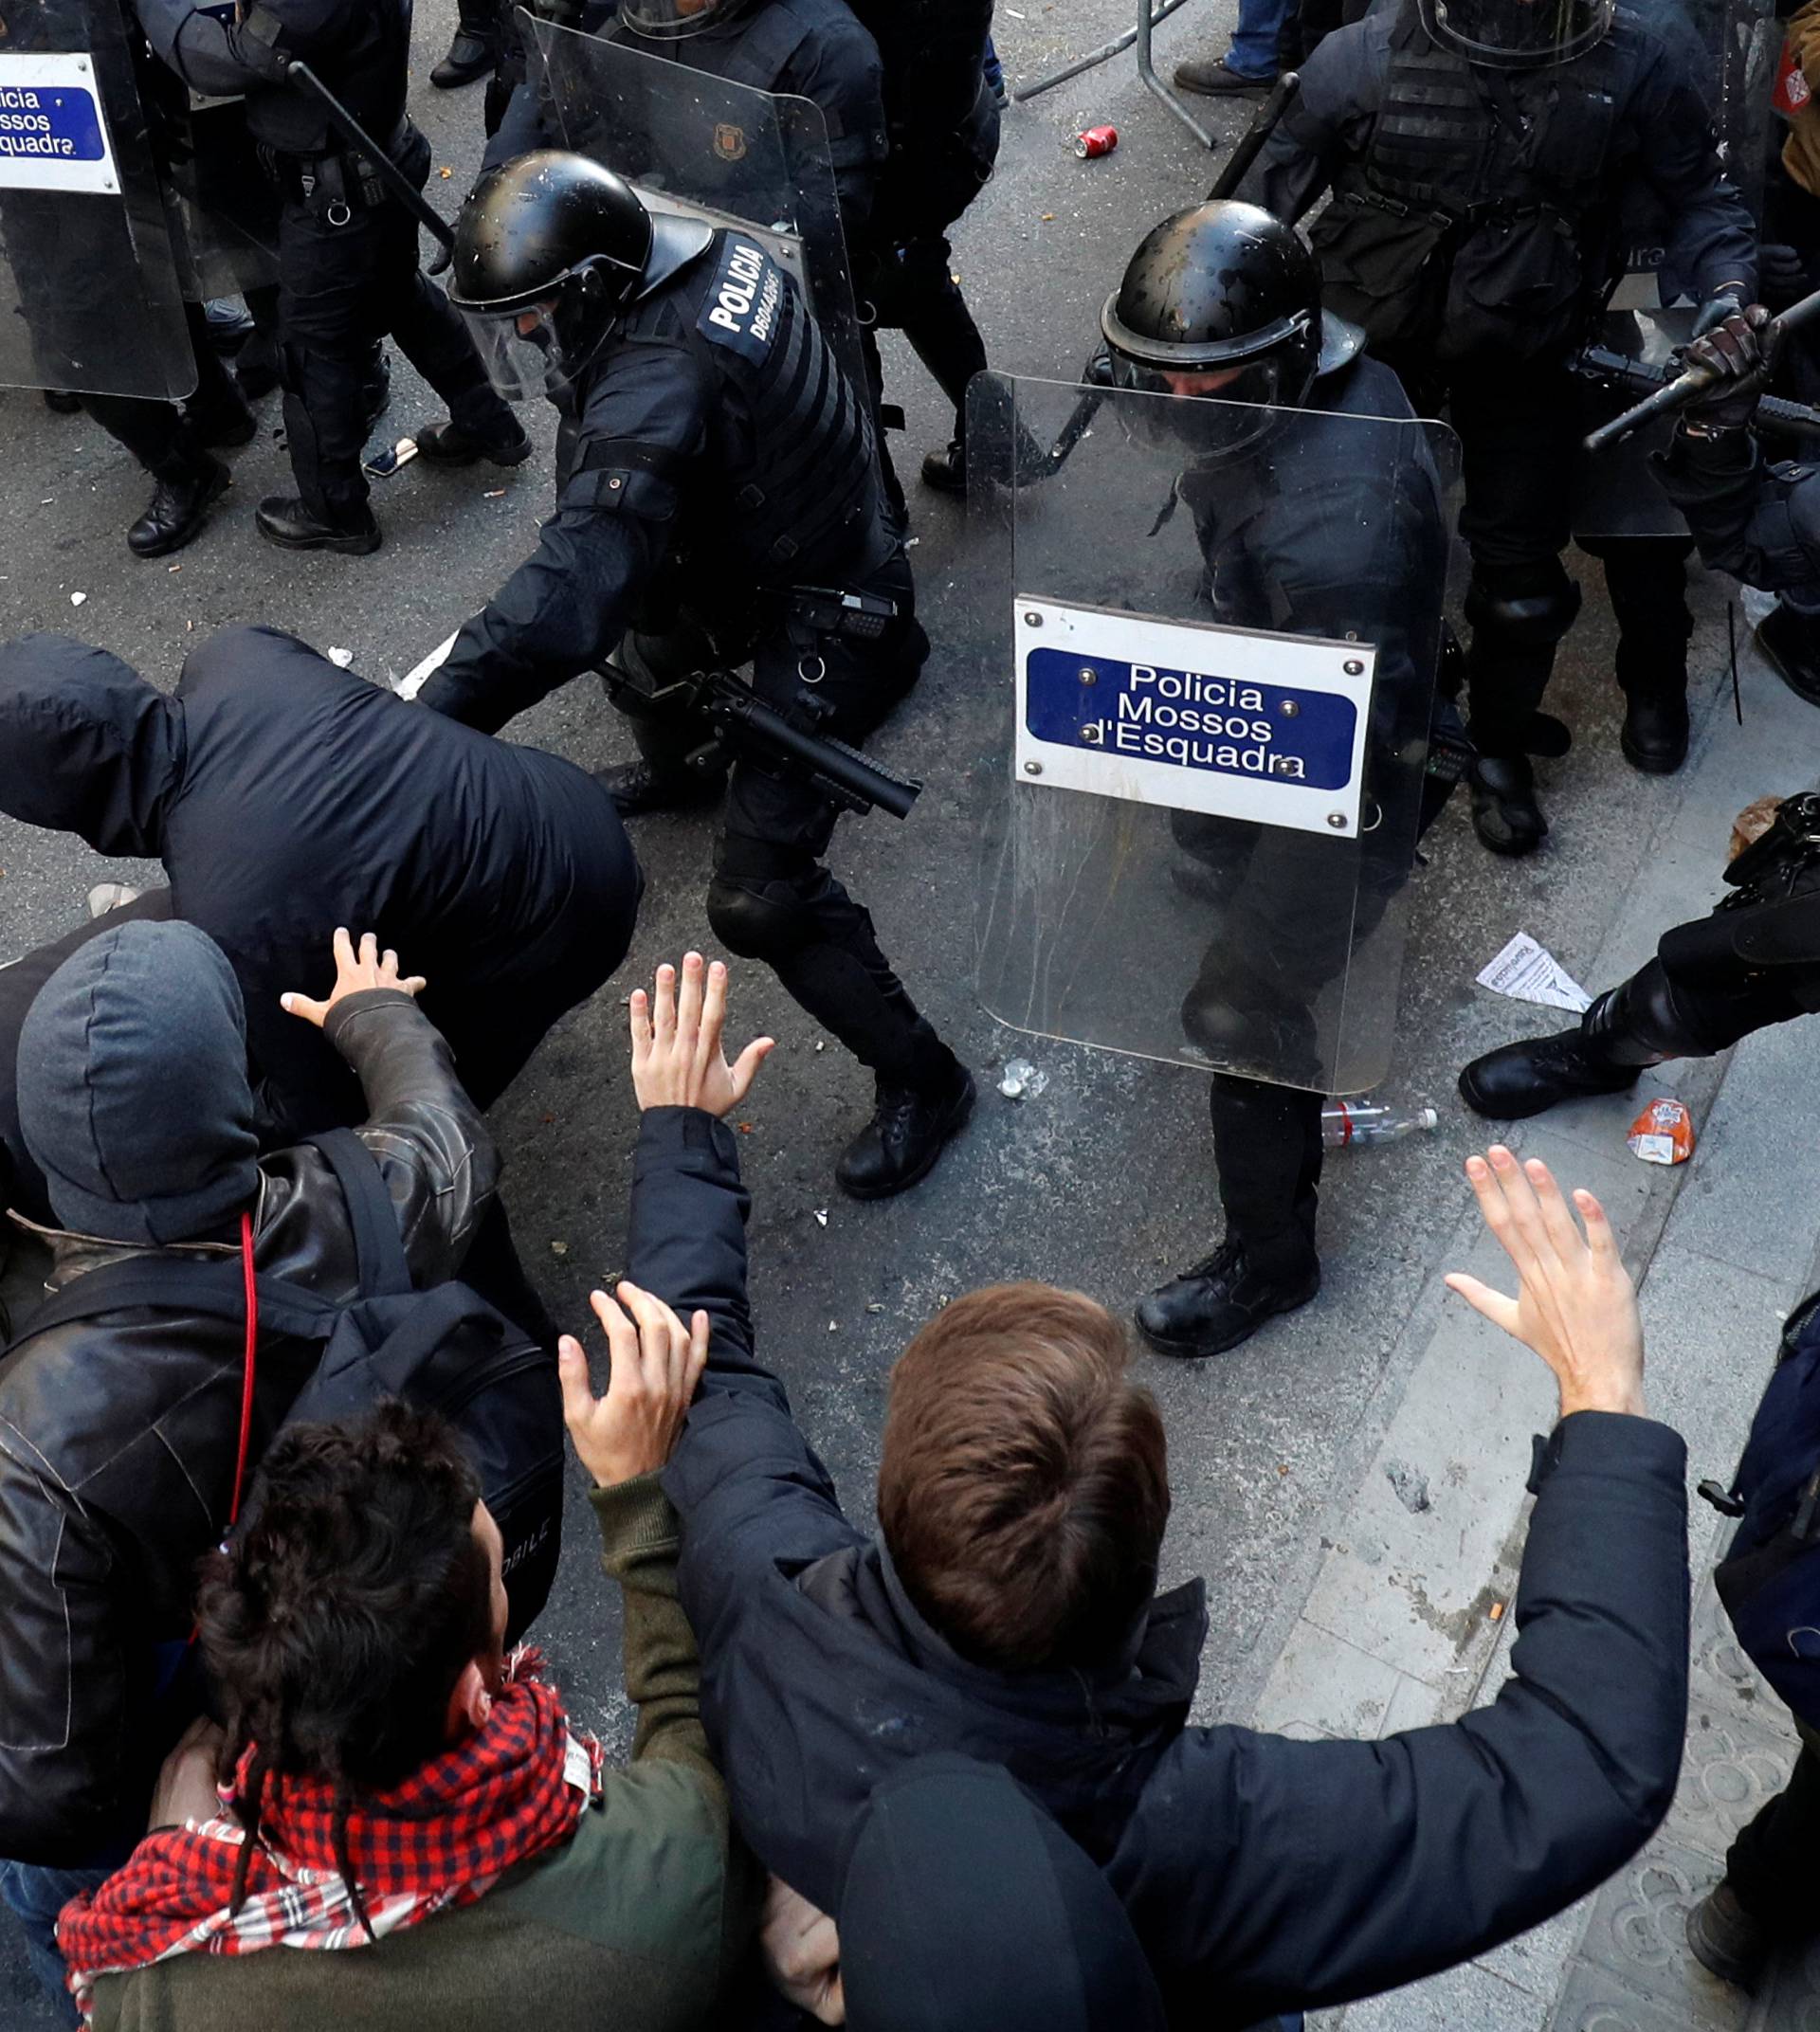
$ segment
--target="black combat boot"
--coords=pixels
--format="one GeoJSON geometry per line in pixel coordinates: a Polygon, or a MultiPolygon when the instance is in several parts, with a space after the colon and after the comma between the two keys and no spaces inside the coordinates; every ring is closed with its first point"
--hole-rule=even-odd
{"type": "Polygon", "coordinates": [[[1248,1339],[1270,1318],[1301,1307],[1316,1297],[1320,1282],[1319,1260],[1311,1253],[1304,1267],[1281,1277],[1267,1277],[1250,1268],[1242,1243],[1228,1238],[1213,1253],[1146,1297],[1136,1308],[1135,1320],[1144,1340],[1155,1352],[1176,1358],[1198,1359],[1222,1353],[1248,1339]]]}
{"type": "Polygon", "coordinates": [[[1623,1091],[1633,1085],[1641,1070],[1680,1055],[1703,1055],[1703,1048],[1680,1021],[1661,963],[1653,961],[1628,981],[1593,1000],[1576,1028],[1501,1047],[1470,1062],[1458,1077],[1458,1092],[1473,1111],[1494,1120],[1522,1119],[1542,1112],[1563,1100],[1623,1091]]]}
{"type": "Polygon", "coordinates": [[[714,805],[722,793],[726,772],[723,769],[700,769],[684,766],[664,768],[643,756],[631,763],[606,767],[595,772],[596,780],[607,789],[622,818],[701,809],[714,805]]]}
{"type": "Polygon", "coordinates": [[[496,67],[499,53],[498,31],[488,12],[474,0],[463,0],[458,11],[458,25],[447,54],[431,69],[431,85],[443,90],[457,89],[479,80],[496,67]]]}
{"type": "MultiPolygon", "coordinates": [[[[1694,624],[1679,590],[1684,575],[1677,565],[1673,583],[1665,583],[1654,610],[1640,610],[1636,601],[1613,599],[1621,626],[1614,671],[1627,703],[1621,733],[1621,750],[1628,762],[1642,773],[1669,774],[1680,769],[1688,751],[1690,726],[1687,700],[1687,646],[1694,624]]],[[[1607,563],[1608,581],[1611,579],[1612,564],[1607,563]]]]}
{"type": "Polygon", "coordinates": [[[850,1197],[864,1201],[886,1198],[908,1189],[931,1172],[947,1143],[964,1127],[974,1106],[975,1085],[969,1071],[954,1060],[950,1079],[938,1088],[928,1090],[878,1080],[876,1111],[871,1120],[842,1154],[836,1169],[836,1184],[850,1197]]]}
{"type": "Polygon", "coordinates": [[[1702,1902],[1688,1912],[1685,1924],[1686,1937],[1695,1957],[1712,1973],[1748,1991],[1754,1989],[1777,1943],[1774,1934],[1746,1910],[1728,1880],[1721,1880],[1702,1902]]]}
{"type": "Polygon", "coordinates": [[[1792,692],[1810,704],[1820,706],[1820,614],[1808,614],[1780,602],[1756,626],[1756,639],[1759,649],[1792,692]]]}
{"type": "Polygon", "coordinates": [[[230,484],[231,475],[226,464],[200,449],[157,478],[156,488],[145,511],[127,532],[126,542],[136,556],[148,559],[164,556],[189,544],[202,531],[209,508],[230,484]]]}
{"type": "Polygon", "coordinates": [[[924,456],[920,470],[923,483],[935,490],[963,498],[967,491],[967,463],[965,443],[960,437],[955,437],[944,449],[928,453],[924,456]]]}
{"type": "Polygon", "coordinates": [[[256,524],[262,535],[280,548],[298,551],[324,550],[351,555],[368,555],[381,547],[382,533],[369,506],[364,503],[339,519],[323,520],[299,497],[274,496],[264,499],[256,511],[256,524]]]}
{"type": "Polygon", "coordinates": [[[507,412],[498,431],[484,434],[466,430],[448,419],[421,429],[415,436],[419,454],[434,463],[451,466],[468,465],[483,458],[499,467],[515,467],[530,458],[534,445],[516,417],[507,412]]]}
{"type": "Polygon", "coordinates": [[[1483,844],[1500,856],[1518,857],[1533,852],[1550,829],[1536,799],[1533,768],[1527,754],[1502,756],[1479,754],[1468,768],[1474,830],[1483,844]]]}

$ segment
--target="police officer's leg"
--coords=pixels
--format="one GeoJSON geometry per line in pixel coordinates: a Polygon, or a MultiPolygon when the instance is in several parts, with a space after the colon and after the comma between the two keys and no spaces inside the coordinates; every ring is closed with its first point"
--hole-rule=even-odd
{"type": "Polygon", "coordinates": [[[1247,1338],[1269,1318],[1305,1303],[1320,1290],[1315,1227],[1321,1162],[1320,1095],[1222,1074],[1214,1077],[1210,1098],[1219,1190],[1226,1220],[1226,1238],[1213,1253],[1150,1295],[1137,1307],[1136,1321],[1147,1343],[1160,1352],[1186,1358],[1221,1353],[1247,1338]]]}
{"type": "Polygon", "coordinates": [[[1459,1091],[1471,1108],[1494,1120],[1528,1117],[1564,1099],[1624,1090],[1633,1084],[1641,1070],[1673,1058],[1712,1056],[1763,1026],[1793,1020],[1820,1002],[1820,943],[1809,963],[1765,969],[1739,953],[1738,938],[1764,911],[1788,905],[1722,910],[1670,930],[1659,943],[1657,956],[1629,979],[1596,998],[1574,1029],[1502,1047],[1471,1062],[1459,1077],[1459,1091]]]}
{"type": "Polygon", "coordinates": [[[268,496],[255,517],[262,534],[282,547],[366,554],[378,548],[382,536],[369,506],[369,485],[360,466],[367,432],[363,382],[379,327],[375,315],[380,297],[378,259],[387,249],[376,228],[379,213],[356,204],[304,200],[289,193],[282,209],[279,245],[281,358],[284,424],[298,497],[268,496]]]}
{"type": "MultiPolygon", "coordinates": [[[[901,1190],[924,1176],[972,1111],[973,1079],[916,1007],[879,945],[869,915],[821,864],[838,815],[828,800],[800,779],[741,760],[734,768],[708,904],[709,922],[730,952],[770,963],[790,994],[875,1073],[876,1115],[839,1160],[836,1180],[852,1197],[880,1198],[901,1190]]],[[[879,644],[828,642],[821,652],[827,666],[816,689],[834,708],[823,730],[857,744],[906,689],[928,648],[919,626],[910,621],[879,644]]],[[[779,635],[762,644],[755,664],[755,687],[768,701],[787,708],[801,698],[800,651],[779,635]]]]}
{"type": "Polygon", "coordinates": [[[209,509],[229,484],[229,470],[203,447],[176,405],[111,395],[83,394],[81,406],[104,430],[130,452],[155,480],[155,492],[144,513],[128,529],[126,541],[136,555],[148,558],[165,555],[192,540],[204,525],[209,509]]]}
{"type": "Polygon", "coordinates": [[[1820,1910],[1813,1896],[1813,1860],[1820,1843],[1820,1733],[1802,1727],[1802,1748],[1786,1788],[1765,1805],[1739,1834],[1727,1853],[1725,1878],[1687,1917],[1687,1938],[1696,1955],[1713,1973],[1749,1988],[1775,1950],[1820,1935],[1820,1910]]]}
{"type": "Polygon", "coordinates": [[[904,414],[901,406],[885,403],[883,365],[875,323],[867,322],[861,327],[861,353],[873,411],[876,446],[889,519],[894,530],[902,531],[908,523],[907,500],[892,457],[889,437],[903,428],[904,414]]]}
{"type": "Polygon", "coordinates": [[[1627,700],[1620,749],[1638,771],[1654,774],[1673,773],[1685,758],[1690,732],[1687,705],[1687,647],[1694,623],[1685,599],[1685,561],[1693,547],[1690,537],[1614,537],[1584,540],[1581,547],[1600,559],[1619,632],[1614,674],[1627,700]]]}
{"type": "Polygon", "coordinates": [[[477,81],[494,67],[499,52],[501,30],[500,11],[493,0],[459,0],[457,27],[447,53],[430,71],[430,84],[442,90],[455,89],[477,81]]]}
{"type": "MultiPolygon", "coordinates": [[[[390,201],[373,212],[373,230],[377,246],[374,269],[381,300],[376,318],[426,381],[449,407],[449,419],[417,433],[420,453],[439,463],[467,463],[482,456],[499,466],[517,466],[531,455],[532,444],[510,407],[492,385],[466,325],[442,291],[423,274],[418,264],[418,225],[402,207],[390,201]]],[[[427,181],[431,151],[427,137],[414,132],[398,166],[418,189],[427,181]]]]}
{"type": "Polygon", "coordinates": [[[1470,776],[1475,831],[1493,852],[1516,856],[1534,850],[1548,830],[1536,798],[1528,744],[1559,643],[1578,611],[1581,595],[1560,561],[1570,532],[1574,467],[1578,450],[1578,400],[1563,370],[1520,366],[1503,372],[1462,370],[1451,378],[1451,418],[1463,444],[1465,499],[1460,526],[1472,554],[1472,574],[1464,608],[1473,634],[1467,662],[1470,734],[1479,752],[1470,776]]]}
{"type": "Polygon", "coordinates": [[[988,368],[985,342],[950,268],[950,242],[942,235],[933,234],[912,241],[900,250],[901,287],[899,312],[903,334],[954,408],[954,436],[945,450],[926,454],[921,470],[924,483],[944,492],[964,493],[966,485],[966,394],[973,378],[988,368]]]}

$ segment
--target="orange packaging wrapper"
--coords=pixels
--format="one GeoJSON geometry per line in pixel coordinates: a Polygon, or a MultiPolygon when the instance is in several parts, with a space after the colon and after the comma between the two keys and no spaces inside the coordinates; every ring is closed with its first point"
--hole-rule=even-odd
{"type": "Polygon", "coordinates": [[[1626,1137],[1629,1148],[1641,1161],[1668,1165],[1684,1163],[1692,1155],[1695,1146],[1695,1134],[1690,1114],[1684,1104],[1674,1098],[1660,1098],[1649,1103],[1634,1120],[1626,1137]]]}

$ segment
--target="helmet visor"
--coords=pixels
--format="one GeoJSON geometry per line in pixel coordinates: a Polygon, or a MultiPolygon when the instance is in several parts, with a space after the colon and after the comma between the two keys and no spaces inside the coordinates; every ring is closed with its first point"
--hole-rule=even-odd
{"type": "Polygon", "coordinates": [[[682,39],[705,32],[736,10],[737,0],[620,0],[619,17],[633,33],[656,39],[682,39]]]}
{"type": "Polygon", "coordinates": [[[1282,383],[1282,361],[1274,355],[1224,366],[1194,366],[1168,367],[1134,358],[1114,348],[1110,354],[1113,386],[1141,391],[1187,397],[1213,397],[1223,404],[1276,405],[1282,383]]]}
{"type": "Polygon", "coordinates": [[[1539,67],[1569,61],[1595,45],[1610,30],[1616,0],[1419,0],[1424,25],[1436,41],[1481,65],[1493,68],[1539,67]]]}
{"type": "Polygon", "coordinates": [[[555,390],[564,377],[559,370],[561,350],[551,313],[544,305],[502,314],[464,309],[462,314],[494,389],[506,400],[516,402],[535,400],[555,390]]]}

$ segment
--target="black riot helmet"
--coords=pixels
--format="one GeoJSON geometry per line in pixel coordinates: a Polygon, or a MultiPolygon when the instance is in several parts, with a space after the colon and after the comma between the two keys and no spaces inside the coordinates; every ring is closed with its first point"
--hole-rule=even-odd
{"type": "Polygon", "coordinates": [[[618,317],[644,288],[653,254],[654,220],[636,191],[619,176],[580,154],[546,149],[520,155],[485,172],[474,187],[457,222],[448,298],[466,318],[500,390],[514,397],[573,377],[609,336],[618,317]],[[523,337],[542,354],[543,368],[528,378],[512,337],[523,337]],[[517,321],[525,313],[540,313],[535,331],[518,332],[517,321]]]}
{"type": "Polygon", "coordinates": [[[719,27],[737,15],[753,10],[760,0],[620,0],[618,20],[634,34],[656,39],[680,40],[719,27]]]}
{"type": "Polygon", "coordinates": [[[1595,46],[1610,32],[1616,0],[1417,0],[1421,23],[1433,41],[1484,68],[1532,69],[1568,63],[1595,46]]]}
{"type": "Polygon", "coordinates": [[[1101,318],[1115,386],[1164,393],[1207,395],[1221,403],[1295,408],[1305,400],[1320,364],[1322,333],[1320,267],[1296,229],[1259,208],[1233,200],[1213,200],[1174,214],[1148,232],[1128,263],[1120,287],[1107,299],[1101,318]]]}

